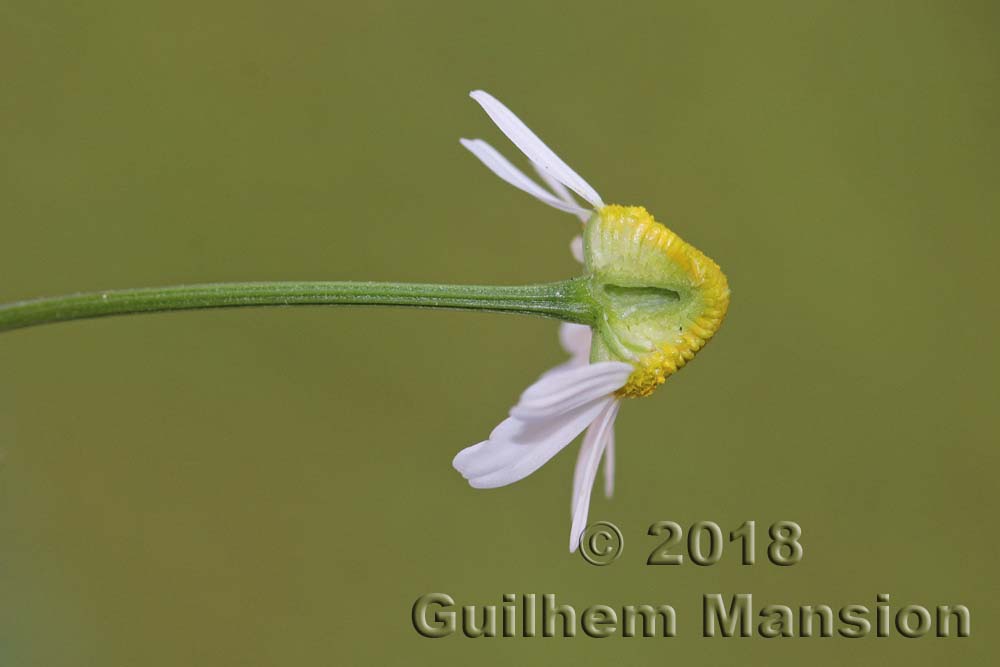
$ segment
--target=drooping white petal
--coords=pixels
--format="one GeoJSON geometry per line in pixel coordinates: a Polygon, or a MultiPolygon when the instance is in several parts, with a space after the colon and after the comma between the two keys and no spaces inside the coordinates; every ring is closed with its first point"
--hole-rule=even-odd
{"type": "Polygon", "coordinates": [[[625,384],[632,368],[629,364],[617,362],[603,362],[596,364],[583,364],[547,374],[526,389],[509,417],[498,425],[487,440],[461,451],[454,459],[453,465],[475,488],[488,488],[509,484],[522,478],[537,469],[586,429],[611,401],[616,401],[613,392],[625,384]]]}
{"type": "Polygon", "coordinates": [[[501,423],[494,431],[488,440],[461,451],[454,459],[453,465],[469,482],[473,488],[495,488],[519,481],[539,468],[567,445],[601,414],[609,402],[618,400],[608,394],[568,412],[542,420],[525,422],[512,417],[501,423]]]}
{"type": "MultiPolygon", "coordinates": [[[[531,164],[538,175],[543,181],[556,195],[561,200],[568,204],[578,206],[577,202],[568,189],[561,183],[553,178],[543,169],[533,162],[531,164]]],[[[577,215],[581,222],[585,224],[593,213],[592,211],[584,211],[577,215]]]]}
{"type": "Polygon", "coordinates": [[[580,491],[586,462],[593,448],[598,445],[597,439],[598,431],[594,423],[588,428],[585,434],[575,462],[570,505],[571,517],[572,517],[576,507],[580,491]]]}
{"type": "Polygon", "coordinates": [[[589,354],[570,357],[568,360],[549,369],[538,378],[539,380],[551,376],[567,371],[579,368],[589,364],[589,354]]]}
{"type": "Polygon", "coordinates": [[[571,370],[587,363],[587,359],[581,360],[575,358],[571,358],[565,362],[548,369],[543,374],[539,376],[539,380],[571,370]]]}
{"type": "Polygon", "coordinates": [[[481,90],[470,92],[471,97],[478,102],[503,133],[533,162],[555,179],[579,195],[595,208],[602,208],[604,204],[597,192],[581,177],[564,162],[533,133],[513,112],[491,95],[481,90]]]}
{"type": "Polygon", "coordinates": [[[523,392],[518,403],[510,412],[511,416],[521,420],[545,419],[553,415],[565,412],[605,395],[611,394],[625,384],[632,371],[632,365],[621,362],[602,362],[569,369],[559,374],[553,373],[541,378],[523,392]]]}
{"type": "Polygon", "coordinates": [[[570,355],[570,359],[563,363],[549,369],[541,375],[540,379],[589,364],[590,349],[592,337],[591,329],[584,325],[569,323],[560,323],[559,328],[559,336],[560,342],[565,351],[570,355]]]}
{"type": "Polygon", "coordinates": [[[582,235],[578,235],[571,240],[570,247],[571,253],[576,260],[582,264],[585,260],[583,239],[582,235]]]}
{"type": "Polygon", "coordinates": [[[574,358],[581,358],[585,360],[589,357],[590,353],[592,338],[592,333],[589,326],[564,322],[559,325],[559,340],[564,350],[574,358]]]}
{"type": "MultiPolygon", "coordinates": [[[[575,509],[582,484],[584,468],[590,452],[593,447],[597,446],[598,422],[594,422],[587,430],[575,464],[571,500],[571,514],[575,509]]],[[[613,495],[614,479],[614,454],[615,436],[613,424],[605,433],[606,443],[604,450],[604,483],[605,495],[608,499],[613,495]]]]}
{"type": "Polygon", "coordinates": [[[472,153],[495,174],[508,183],[529,194],[541,201],[555,208],[579,216],[584,215],[589,216],[590,212],[576,204],[572,202],[568,203],[548,192],[507,160],[497,151],[485,141],[478,139],[460,139],[460,143],[472,153]]]}
{"type": "Polygon", "coordinates": [[[620,404],[620,399],[612,399],[604,408],[590,428],[595,431],[593,438],[593,445],[587,451],[581,463],[581,469],[579,473],[579,487],[575,494],[576,498],[573,510],[573,516],[569,546],[570,552],[575,551],[579,545],[580,536],[586,525],[589,509],[590,496],[600,460],[608,441],[608,435],[611,429],[620,404]]]}
{"type": "Polygon", "coordinates": [[[612,498],[614,491],[615,463],[615,435],[613,426],[612,425],[607,436],[608,440],[605,450],[604,461],[604,490],[606,498],[612,498]]]}

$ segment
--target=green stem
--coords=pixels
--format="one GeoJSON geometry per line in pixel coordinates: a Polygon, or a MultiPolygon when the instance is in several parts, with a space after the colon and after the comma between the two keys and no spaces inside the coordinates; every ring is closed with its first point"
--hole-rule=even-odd
{"type": "Polygon", "coordinates": [[[115,290],[36,299],[0,305],[0,332],[48,323],[136,313],[214,308],[287,305],[372,305],[495,311],[537,315],[586,324],[593,322],[592,304],[585,282],[580,278],[561,282],[521,286],[480,286],[366,282],[276,282],[224,283],[115,290]]]}

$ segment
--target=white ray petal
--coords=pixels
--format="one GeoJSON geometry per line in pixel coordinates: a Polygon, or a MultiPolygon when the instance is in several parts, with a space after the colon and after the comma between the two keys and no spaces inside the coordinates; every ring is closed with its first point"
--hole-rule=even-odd
{"type": "MultiPolygon", "coordinates": [[[[561,183],[553,178],[543,169],[533,162],[532,166],[537,174],[550,189],[555,193],[558,198],[566,203],[578,206],[577,202],[568,189],[561,183]]],[[[585,211],[576,216],[585,224],[594,213],[591,211],[585,211]]]]}
{"type": "Polygon", "coordinates": [[[585,360],[589,358],[592,339],[592,333],[590,327],[585,325],[564,322],[559,325],[559,340],[564,350],[574,358],[581,358],[585,360]]]}
{"type": "Polygon", "coordinates": [[[606,498],[612,498],[614,491],[615,463],[615,434],[613,426],[609,430],[607,438],[608,440],[605,450],[604,461],[604,490],[606,498]]]}
{"type": "MultiPolygon", "coordinates": [[[[596,421],[587,430],[575,464],[571,500],[571,514],[574,510],[582,487],[583,474],[588,457],[593,448],[599,444],[597,440],[598,430],[596,421]]],[[[610,498],[613,493],[614,459],[614,453],[615,437],[613,425],[605,431],[606,444],[604,448],[604,477],[605,497],[610,498]]]]}
{"type": "Polygon", "coordinates": [[[472,153],[495,174],[508,183],[529,194],[541,201],[555,208],[578,216],[582,214],[590,216],[590,212],[573,203],[567,203],[548,192],[507,160],[497,151],[485,141],[478,139],[463,139],[459,142],[472,153]]]}
{"type": "Polygon", "coordinates": [[[511,416],[526,421],[534,419],[542,419],[571,410],[603,395],[610,394],[625,385],[632,370],[632,365],[620,362],[602,362],[569,369],[559,374],[553,373],[541,378],[523,392],[517,405],[510,410],[511,416]]]}
{"type": "Polygon", "coordinates": [[[478,102],[503,133],[533,162],[555,179],[579,195],[595,208],[602,208],[604,204],[597,192],[550,149],[511,111],[496,98],[482,90],[477,90],[470,93],[471,97],[478,102]]]}
{"type": "Polygon", "coordinates": [[[585,262],[583,238],[582,235],[578,235],[571,240],[570,247],[571,253],[576,260],[582,264],[585,262]]]}
{"type": "Polygon", "coordinates": [[[570,552],[575,551],[579,545],[580,536],[586,525],[589,512],[589,505],[592,488],[603,451],[607,444],[607,437],[609,429],[613,428],[613,423],[620,404],[620,399],[612,399],[604,408],[590,428],[596,431],[594,438],[595,445],[589,449],[585,458],[582,463],[582,469],[580,473],[579,488],[574,506],[569,547],[570,552]]]}
{"type": "Polygon", "coordinates": [[[570,359],[563,363],[548,369],[538,378],[540,379],[589,364],[589,359],[592,336],[590,328],[584,325],[563,322],[559,326],[559,340],[564,350],[570,355],[570,359]]]}
{"type": "Polygon", "coordinates": [[[540,380],[544,378],[571,370],[577,368],[588,363],[587,359],[571,358],[570,359],[547,370],[537,378],[540,380]]]}
{"type": "Polygon", "coordinates": [[[575,510],[580,491],[586,462],[588,459],[593,448],[598,445],[597,438],[598,430],[593,422],[586,432],[575,462],[572,489],[570,510],[572,515],[575,510]]]}
{"type": "Polygon", "coordinates": [[[565,447],[602,413],[610,402],[617,401],[613,396],[607,395],[570,411],[541,421],[524,422],[512,417],[501,423],[488,440],[461,451],[454,459],[453,465],[469,482],[473,488],[494,488],[507,485],[522,479],[535,471],[565,447]]]}

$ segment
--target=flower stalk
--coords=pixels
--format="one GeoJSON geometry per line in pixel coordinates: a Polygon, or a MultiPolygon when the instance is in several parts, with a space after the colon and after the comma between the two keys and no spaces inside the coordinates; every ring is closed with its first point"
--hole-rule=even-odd
{"type": "Polygon", "coordinates": [[[594,307],[585,278],[577,278],[559,282],[518,286],[493,286],[341,281],[294,281],[203,284],[101,291],[35,299],[0,305],[0,332],[50,323],[127,314],[200,309],[264,306],[335,305],[366,305],[490,311],[542,316],[580,324],[594,324],[594,307]]]}

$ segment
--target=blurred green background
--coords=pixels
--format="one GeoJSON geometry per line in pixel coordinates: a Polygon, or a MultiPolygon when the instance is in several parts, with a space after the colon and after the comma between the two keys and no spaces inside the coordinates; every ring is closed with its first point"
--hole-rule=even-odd
{"type": "Polygon", "coordinates": [[[566,247],[578,223],[500,182],[458,145],[459,136],[484,137],[513,158],[515,152],[466,94],[481,86],[504,100],[611,202],[640,204],[723,265],[734,291],[729,317],[713,344],[651,399],[625,403],[618,422],[617,497],[595,494],[590,518],[615,521],[626,535],[625,554],[611,567],[594,568],[566,551],[574,445],[525,481],[493,492],[472,490],[449,465],[456,451],[485,437],[530,381],[563,358],[552,321],[489,314],[324,308],[178,313],[71,323],[3,334],[0,346],[0,665],[586,664],[993,664],[1000,653],[996,530],[998,261],[1000,15],[991,2],[540,3],[292,2],[49,2],[2,0],[0,9],[0,301],[104,288],[231,280],[372,279],[505,284],[562,279],[578,271],[566,247]],[[574,606],[671,603],[680,615],[677,639],[421,639],[411,626],[410,607],[420,594],[449,592],[461,604],[499,604],[502,593],[553,593],[574,606]],[[867,604],[886,591],[895,605],[963,603],[973,611],[971,639],[700,639],[700,596],[753,592],[756,604],[867,604]],[[732,547],[714,567],[648,567],[648,524],[663,519],[758,525],[758,565],[742,567],[732,547]],[[786,518],[803,525],[804,561],[777,568],[761,557],[767,524],[786,518]]]}

